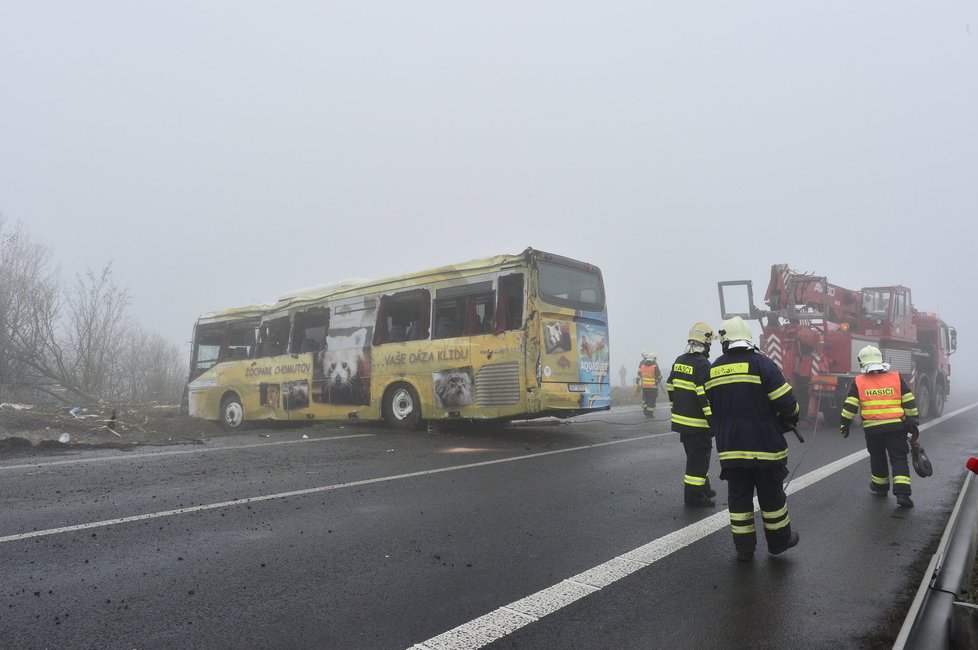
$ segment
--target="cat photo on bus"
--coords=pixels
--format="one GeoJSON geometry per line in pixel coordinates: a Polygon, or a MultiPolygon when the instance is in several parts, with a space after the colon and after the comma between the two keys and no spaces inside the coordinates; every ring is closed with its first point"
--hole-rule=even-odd
{"type": "Polygon", "coordinates": [[[473,391],[472,366],[444,370],[433,373],[434,392],[436,401],[436,408],[451,408],[469,405],[473,403],[473,391]]]}

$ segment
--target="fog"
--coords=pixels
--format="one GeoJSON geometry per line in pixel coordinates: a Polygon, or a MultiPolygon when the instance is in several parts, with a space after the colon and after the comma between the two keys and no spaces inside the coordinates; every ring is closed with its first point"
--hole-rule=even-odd
{"type": "Polygon", "coordinates": [[[978,8],[973,2],[781,3],[383,2],[6,2],[0,4],[0,214],[25,223],[31,235],[48,245],[68,276],[111,262],[115,279],[134,296],[133,315],[146,327],[183,346],[200,312],[272,300],[289,290],[353,276],[375,278],[532,247],[592,262],[604,272],[608,295],[613,382],[623,364],[633,376],[643,348],[669,359],[681,351],[689,326],[698,319],[720,325],[717,280],[752,279],[760,303],[772,264],[784,262],[848,288],[899,283],[911,287],[916,308],[938,313],[959,331],[952,380],[958,387],[978,386],[974,295],[978,145],[978,8]]]}

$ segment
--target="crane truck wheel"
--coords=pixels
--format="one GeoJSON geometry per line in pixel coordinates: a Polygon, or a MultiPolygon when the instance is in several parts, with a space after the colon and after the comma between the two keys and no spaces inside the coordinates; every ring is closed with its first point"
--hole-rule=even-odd
{"type": "Polygon", "coordinates": [[[931,416],[931,391],[929,385],[929,379],[925,377],[921,377],[916,390],[913,392],[918,409],[918,416],[921,421],[931,416]]]}
{"type": "Polygon", "coordinates": [[[946,398],[945,389],[941,386],[935,386],[935,390],[933,406],[931,410],[931,415],[934,417],[939,417],[943,414],[946,398]]]}

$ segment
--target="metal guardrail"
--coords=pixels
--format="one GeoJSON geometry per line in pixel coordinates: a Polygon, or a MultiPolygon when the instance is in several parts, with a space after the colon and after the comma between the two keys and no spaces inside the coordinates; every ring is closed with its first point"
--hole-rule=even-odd
{"type": "Polygon", "coordinates": [[[931,560],[894,644],[894,650],[919,650],[978,648],[978,606],[960,601],[970,588],[978,545],[978,477],[968,471],[964,483],[936,552],[931,560]]]}

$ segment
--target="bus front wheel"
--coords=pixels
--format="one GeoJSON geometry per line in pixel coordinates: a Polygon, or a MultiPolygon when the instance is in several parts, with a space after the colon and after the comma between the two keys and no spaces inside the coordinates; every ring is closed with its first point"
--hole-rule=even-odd
{"type": "Polygon", "coordinates": [[[385,394],[382,406],[384,420],[394,429],[408,429],[417,425],[421,417],[421,411],[419,399],[414,389],[406,383],[396,383],[389,388],[385,394]]]}
{"type": "Polygon", "coordinates": [[[227,396],[222,401],[219,416],[219,421],[222,428],[227,431],[235,431],[240,429],[244,422],[244,412],[243,407],[239,399],[235,396],[227,396]]]}

